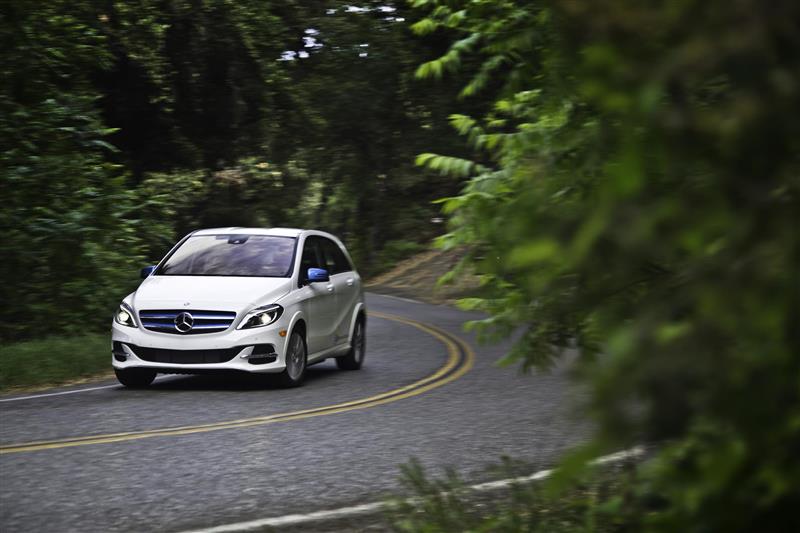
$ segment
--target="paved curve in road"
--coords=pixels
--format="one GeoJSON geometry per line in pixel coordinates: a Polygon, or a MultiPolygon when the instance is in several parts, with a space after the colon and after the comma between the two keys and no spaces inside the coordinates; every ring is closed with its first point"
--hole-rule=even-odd
{"type": "Polygon", "coordinates": [[[490,468],[503,454],[522,460],[533,470],[551,465],[562,451],[586,437],[586,427],[569,410],[575,402],[563,370],[544,375],[524,375],[493,365],[509,346],[477,346],[460,326],[474,316],[454,309],[368,294],[368,354],[364,368],[357,372],[338,371],[332,361],[311,367],[305,387],[289,390],[272,389],[249,377],[161,376],[149,390],[130,390],[107,383],[62,390],[93,389],[73,394],[42,396],[0,403],[0,531],[178,531],[272,516],[321,510],[374,501],[399,489],[399,467],[414,456],[434,473],[453,466],[469,480],[482,481],[492,477],[490,468]]]}

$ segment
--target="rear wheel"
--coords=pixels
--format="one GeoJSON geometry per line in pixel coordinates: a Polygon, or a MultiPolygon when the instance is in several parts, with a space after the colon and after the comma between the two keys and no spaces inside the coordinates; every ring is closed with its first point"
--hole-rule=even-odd
{"type": "Polygon", "coordinates": [[[287,351],[285,360],[286,366],[283,372],[276,376],[278,384],[282,387],[287,388],[300,386],[304,379],[306,371],[307,361],[307,356],[305,340],[299,332],[295,331],[292,334],[288,343],[287,351]]]}
{"type": "Polygon", "coordinates": [[[364,360],[366,345],[366,339],[363,319],[359,318],[355,325],[351,342],[351,349],[347,354],[336,359],[337,367],[344,370],[357,370],[361,368],[364,360]]]}
{"type": "Polygon", "coordinates": [[[135,368],[130,369],[115,369],[115,373],[118,380],[121,384],[129,388],[144,388],[150,385],[156,377],[157,372],[149,369],[135,368]]]}

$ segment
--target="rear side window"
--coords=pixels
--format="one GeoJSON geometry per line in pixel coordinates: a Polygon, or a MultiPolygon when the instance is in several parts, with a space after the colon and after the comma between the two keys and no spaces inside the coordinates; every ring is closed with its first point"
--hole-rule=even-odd
{"type": "Polygon", "coordinates": [[[329,272],[331,274],[336,274],[351,271],[352,267],[344,254],[338,245],[329,239],[321,238],[322,250],[324,255],[325,267],[329,272]]]}

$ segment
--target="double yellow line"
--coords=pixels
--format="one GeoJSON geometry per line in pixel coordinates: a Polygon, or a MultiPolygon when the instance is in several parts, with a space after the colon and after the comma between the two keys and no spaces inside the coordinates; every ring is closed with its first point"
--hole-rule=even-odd
{"type": "Polygon", "coordinates": [[[376,395],[333,405],[284,413],[199,425],[172,427],[141,431],[94,435],[44,441],[30,442],[0,446],[0,455],[6,454],[98,444],[122,442],[155,437],[178,436],[229,429],[244,428],[328,415],[378,406],[418,395],[456,380],[470,370],[474,363],[475,356],[473,351],[467,343],[435,327],[413,320],[372,311],[369,316],[406,324],[435,337],[446,346],[448,354],[447,362],[434,373],[414,383],[376,395]]]}

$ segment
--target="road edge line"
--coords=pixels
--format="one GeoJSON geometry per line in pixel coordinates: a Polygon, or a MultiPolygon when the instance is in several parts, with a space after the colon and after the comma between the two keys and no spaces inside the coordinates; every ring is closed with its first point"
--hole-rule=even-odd
{"type": "MultiPolygon", "coordinates": [[[[180,533],[235,533],[255,530],[270,527],[298,526],[306,523],[354,517],[385,510],[392,503],[384,501],[319,511],[303,514],[292,514],[274,517],[270,517],[197,529],[185,530],[180,533]]],[[[554,473],[555,469],[546,469],[524,476],[477,484],[466,487],[468,491],[483,492],[508,488],[515,485],[540,481],[549,477],[554,473]]],[[[591,461],[592,465],[610,464],[628,459],[640,457],[644,454],[645,450],[641,445],[629,449],[599,457],[591,461]]],[[[413,503],[418,498],[408,498],[406,502],[413,503]]]]}

